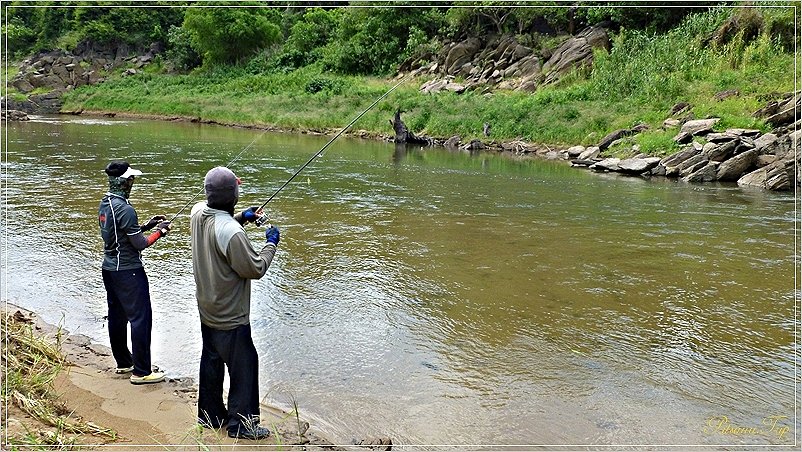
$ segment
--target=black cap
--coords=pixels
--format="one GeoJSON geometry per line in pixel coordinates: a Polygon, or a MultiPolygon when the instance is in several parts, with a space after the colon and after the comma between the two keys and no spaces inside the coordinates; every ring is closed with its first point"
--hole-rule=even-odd
{"type": "Polygon", "coordinates": [[[109,162],[104,171],[111,177],[123,177],[138,176],[142,174],[142,172],[138,170],[131,168],[128,162],[120,160],[109,162]]]}

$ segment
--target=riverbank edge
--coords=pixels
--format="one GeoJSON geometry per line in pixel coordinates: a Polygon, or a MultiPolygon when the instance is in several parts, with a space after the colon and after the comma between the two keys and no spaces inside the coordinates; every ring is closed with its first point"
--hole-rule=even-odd
{"type": "MultiPolygon", "coordinates": [[[[321,136],[334,136],[343,129],[290,128],[272,125],[234,123],[196,117],[177,115],[167,115],[106,110],[88,110],[82,109],[77,111],[67,110],[60,110],[59,115],[139,119],[195,123],[281,133],[292,133],[321,136]]],[[[451,150],[459,150],[469,152],[483,151],[515,156],[524,158],[541,159],[549,152],[558,152],[567,150],[570,146],[555,146],[518,140],[481,142],[474,140],[462,146],[456,135],[448,138],[440,137],[425,137],[430,141],[427,146],[399,143],[401,145],[416,147],[441,147],[451,150]]],[[[351,129],[344,132],[343,136],[360,139],[393,143],[395,139],[393,135],[360,129],[351,129]]],[[[563,158],[558,160],[565,160],[566,165],[571,163],[563,158]]]]}
{"type": "MultiPolygon", "coordinates": [[[[165,382],[152,385],[130,385],[127,375],[116,375],[114,371],[110,348],[95,342],[90,337],[80,334],[72,334],[62,325],[57,326],[44,321],[36,312],[4,299],[0,305],[3,315],[13,315],[30,323],[35,334],[55,344],[65,359],[65,367],[59,374],[55,383],[59,397],[71,414],[101,427],[112,427],[117,433],[117,440],[105,440],[89,435],[79,435],[74,447],[98,449],[135,446],[142,450],[182,450],[185,446],[202,447],[211,450],[243,446],[273,450],[278,446],[283,450],[349,450],[349,445],[338,445],[327,438],[326,433],[310,427],[310,423],[278,407],[262,403],[262,423],[273,432],[268,439],[260,441],[239,441],[227,437],[224,430],[207,430],[198,427],[192,414],[196,411],[197,385],[192,377],[167,377],[165,382]],[[130,444],[139,440],[140,444],[130,444]]],[[[10,427],[25,432],[37,432],[42,423],[23,414],[18,420],[14,413],[4,412],[4,444],[8,443],[10,427]]],[[[352,446],[356,451],[371,446],[392,445],[389,438],[369,437],[352,446]]]]}

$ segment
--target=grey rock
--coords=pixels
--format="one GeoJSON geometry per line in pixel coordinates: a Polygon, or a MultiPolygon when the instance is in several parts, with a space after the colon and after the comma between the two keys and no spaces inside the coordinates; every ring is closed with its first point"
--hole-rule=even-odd
{"type": "Polygon", "coordinates": [[[687,132],[679,132],[678,134],[673,137],[673,141],[680,144],[684,144],[689,142],[693,139],[693,135],[687,132]]]}
{"type": "Polygon", "coordinates": [[[795,181],[794,174],[794,160],[782,160],[749,173],[738,179],[738,186],[751,186],[769,190],[780,191],[784,191],[791,190],[793,186],[798,185],[798,181],[795,181]]]}
{"type": "Polygon", "coordinates": [[[681,129],[681,133],[687,133],[694,136],[703,134],[707,132],[712,131],[713,126],[721,119],[719,118],[711,118],[709,119],[692,120],[683,124],[681,129]]]}
{"type": "Polygon", "coordinates": [[[598,146],[602,151],[606,149],[617,140],[631,133],[630,129],[620,129],[606,135],[600,142],[598,146]]]}
{"type": "Polygon", "coordinates": [[[680,164],[684,161],[700,153],[702,151],[692,146],[688,146],[679,152],[672,155],[666,157],[661,160],[660,164],[667,168],[670,167],[674,167],[680,164]]]}
{"type": "Polygon", "coordinates": [[[778,136],[771,133],[766,134],[762,135],[754,140],[754,148],[760,151],[769,146],[773,144],[778,140],[778,136]]]}
{"type": "Polygon", "coordinates": [[[612,171],[614,172],[620,170],[618,165],[621,159],[617,158],[607,158],[594,164],[589,167],[591,169],[597,171],[612,171]]]}
{"type": "Polygon", "coordinates": [[[732,156],[735,150],[740,143],[740,140],[735,139],[721,143],[708,143],[704,145],[702,153],[708,160],[720,162],[724,161],[732,156]]]}
{"type": "Polygon", "coordinates": [[[757,159],[756,165],[760,168],[761,168],[768,165],[773,163],[778,160],[778,157],[772,154],[767,154],[765,155],[759,155],[757,159]]]}
{"type": "Polygon", "coordinates": [[[711,162],[702,156],[700,154],[701,159],[699,161],[692,164],[688,164],[697,157],[687,160],[683,165],[687,164],[688,165],[679,169],[679,177],[684,178],[696,172],[714,162],[711,162]]]}
{"type": "Polygon", "coordinates": [[[621,160],[618,164],[620,172],[630,174],[641,174],[650,171],[660,163],[661,159],[656,157],[648,157],[646,158],[634,158],[621,160]]]}
{"type": "Polygon", "coordinates": [[[680,125],[680,121],[676,119],[670,118],[664,120],[662,128],[664,129],[668,129],[677,127],[680,125]]]}
{"type": "Polygon", "coordinates": [[[724,181],[736,181],[756,166],[758,153],[755,148],[734,157],[722,163],[717,170],[717,180],[724,181]]]}
{"type": "Polygon", "coordinates": [[[569,158],[577,158],[587,149],[583,146],[579,145],[577,146],[573,146],[567,149],[567,153],[569,158]]]}
{"type": "Polygon", "coordinates": [[[451,137],[444,143],[445,148],[453,149],[458,148],[460,141],[460,137],[456,135],[451,137]]]}
{"type": "Polygon", "coordinates": [[[599,156],[601,151],[597,146],[592,146],[585,149],[578,157],[579,160],[589,160],[594,159],[599,156]]]}
{"type": "Polygon", "coordinates": [[[716,170],[717,164],[713,162],[707,162],[699,168],[693,172],[683,177],[683,181],[688,182],[696,183],[703,182],[711,182],[716,180],[717,173],[716,170]]]}

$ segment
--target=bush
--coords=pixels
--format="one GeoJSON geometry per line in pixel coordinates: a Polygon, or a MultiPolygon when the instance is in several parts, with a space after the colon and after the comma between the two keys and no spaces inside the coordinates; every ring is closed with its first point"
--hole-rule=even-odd
{"type": "Polygon", "coordinates": [[[202,64],[202,57],[192,48],[191,41],[191,33],[186,29],[176,26],[171,26],[168,32],[168,45],[165,57],[179,70],[190,70],[202,64]]]}
{"type": "Polygon", "coordinates": [[[186,13],[183,28],[189,32],[191,37],[192,48],[202,56],[204,64],[219,64],[240,63],[247,57],[251,57],[259,50],[279,42],[282,37],[280,27],[271,21],[275,17],[275,12],[265,8],[189,8],[186,13]]]}
{"type": "Polygon", "coordinates": [[[6,26],[2,26],[2,33],[6,43],[6,52],[17,57],[25,55],[32,47],[36,41],[36,34],[34,30],[27,26],[20,20],[15,18],[6,26]]]}
{"type": "Polygon", "coordinates": [[[310,80],[306,85],[304,89],[305,93],[313,94],[323,92],[336,95],[341,94],[343,85],[340,81],[328,78],[317,77],[310,80]]]}

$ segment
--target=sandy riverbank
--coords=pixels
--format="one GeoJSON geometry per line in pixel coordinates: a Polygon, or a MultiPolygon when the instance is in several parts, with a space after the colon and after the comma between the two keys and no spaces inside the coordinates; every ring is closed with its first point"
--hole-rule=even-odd
{"type": "MultiPolygon", "coordinates": [[[[75,335],[44,322],[34,313],[4,301],[3,310],[32,325],[36,333],[53,339],[61,333],[61,350],[69,364],[59,375],[55,382],[55,389],[74,417],[117,432],[117,440],[80,434],[75,443],[96,450],[118,449],[133,450],[231,450],[344,450],[326,439],[324,434],[309,428],[309,423],[274,407],[262,405],[262,425],[268,427],[273,433],[268,439],[260,441],[235,440],[227,436],[224,429],[218,430],[200,429],[195,422],[197,390],[192,379],[168,379],[166,383],[138,386],[130,384],[127,375],[116,375],[113,371],[114,362],[108,347],[92,343],[87,336],[75,335]]],[[[9,404],[4,415],[4,439],[28,431],[49,428],[28,415],[13,404],[9,404]]]]}

